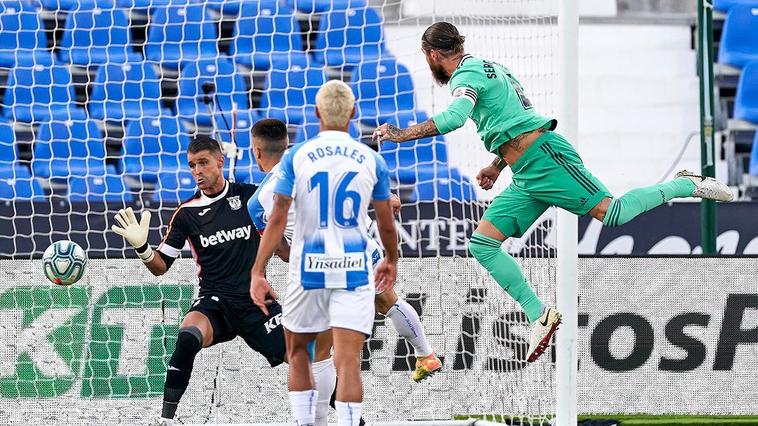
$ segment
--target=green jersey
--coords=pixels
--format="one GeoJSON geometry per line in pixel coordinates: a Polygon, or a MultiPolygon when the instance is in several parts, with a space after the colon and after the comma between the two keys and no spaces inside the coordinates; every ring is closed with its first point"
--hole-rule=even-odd
{"type": "Polygon", "coordinates": [[[504,66],[468,55],[464,55],[448,84],[454,99],[446,111],[431,117],[441,134],[446,134],[462,126],[467,118],[471,118],[477,126],[477,131],[488,151],[497,154],[501,145],[521,134],[540,128],[554,129],[558,121],[538,114],[525,94],[519,82],[504,66]]]}

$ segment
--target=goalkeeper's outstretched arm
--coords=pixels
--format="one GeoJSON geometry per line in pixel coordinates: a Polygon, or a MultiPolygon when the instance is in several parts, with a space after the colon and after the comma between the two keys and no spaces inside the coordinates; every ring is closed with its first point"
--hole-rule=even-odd
{"type": "Polygon", "coordinates": [[[112,225],[112,231],[124,237],[129,244],[134,248],[138,256],[143,262],[153,275],[158,276],[162,275],[169,269],[172,259],[167,263],[162,253],[157,254],[152,249],[147,241],[151,215],[149,211],[144,209],[138,222],[131,207],[128,208],[119,210],[115,216],[115,220],[119,225],[112,225]]]}

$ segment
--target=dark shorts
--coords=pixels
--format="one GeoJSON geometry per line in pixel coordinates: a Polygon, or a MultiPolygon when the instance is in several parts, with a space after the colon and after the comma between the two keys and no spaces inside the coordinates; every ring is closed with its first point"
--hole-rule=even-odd
{"type": "Polygon", "coordinates": [[[281,324],[282,313],[280,304],[276,303],[269,306],[269,316],[264,315],[262,311],[255,305],[249,297],[231,298],[224,296],[208,293],[201,296],[194,301],[188,312],[196,311],[205,315],[209,320],[213,329],[213,340],[212,345],[229,341],[239,336],[254,350],[264,356],[273,367],[283,363],[286,351],[284,335],[284,328],[281,324]]]}

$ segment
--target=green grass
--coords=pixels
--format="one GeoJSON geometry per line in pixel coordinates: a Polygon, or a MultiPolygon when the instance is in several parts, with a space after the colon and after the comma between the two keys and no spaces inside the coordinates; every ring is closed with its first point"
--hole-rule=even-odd
{"type": "MultiPolygon", "coordinates": [[[[620,426],[641,426],[645,425],[658,426],[680,426],[684,425],[693,426],[700,425],[717,426],[744,426],[749,425],[754,426],[758,426],[758,416],[706,416],[684,415],[662,415],[640,414],[635,415],[621,414],[606,414],[604,415],[580,415],[579,420],[600,419],[618,420],[620,426]]],[[[509,417],[486,415],[473,415],[469,416],[455,416],[456,419],[479,418],[497,422],[502,422],[507,424],[513,418],[509,417]]],[[[523,424],[529,424],[528,418],[522,418],[523,424]]]]}

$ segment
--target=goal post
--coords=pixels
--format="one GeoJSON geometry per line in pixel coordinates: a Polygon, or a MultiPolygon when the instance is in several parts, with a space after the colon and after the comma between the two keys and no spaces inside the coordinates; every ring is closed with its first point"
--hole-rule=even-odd
{"type": "MultiPolygon", "coordinates": [[[[556,426],[568,426],[575,425],[577,420],[577,381],[578,359],[577,341],[578,329],[578,294],[577,287],[578,255],[578,216],[562,209],[558,209],[557,282],[556,296],[558,309],[563,313],[563,324],[556,336],[557,351],[556,370],[557,393],[556,400],[556,426]]],[[[558,16],[558,26],[560,35],[559,62],[559,121],[562,134],[574,145],[578,145],[578,13],[578,2],[561,1],[558,16]]]]}

